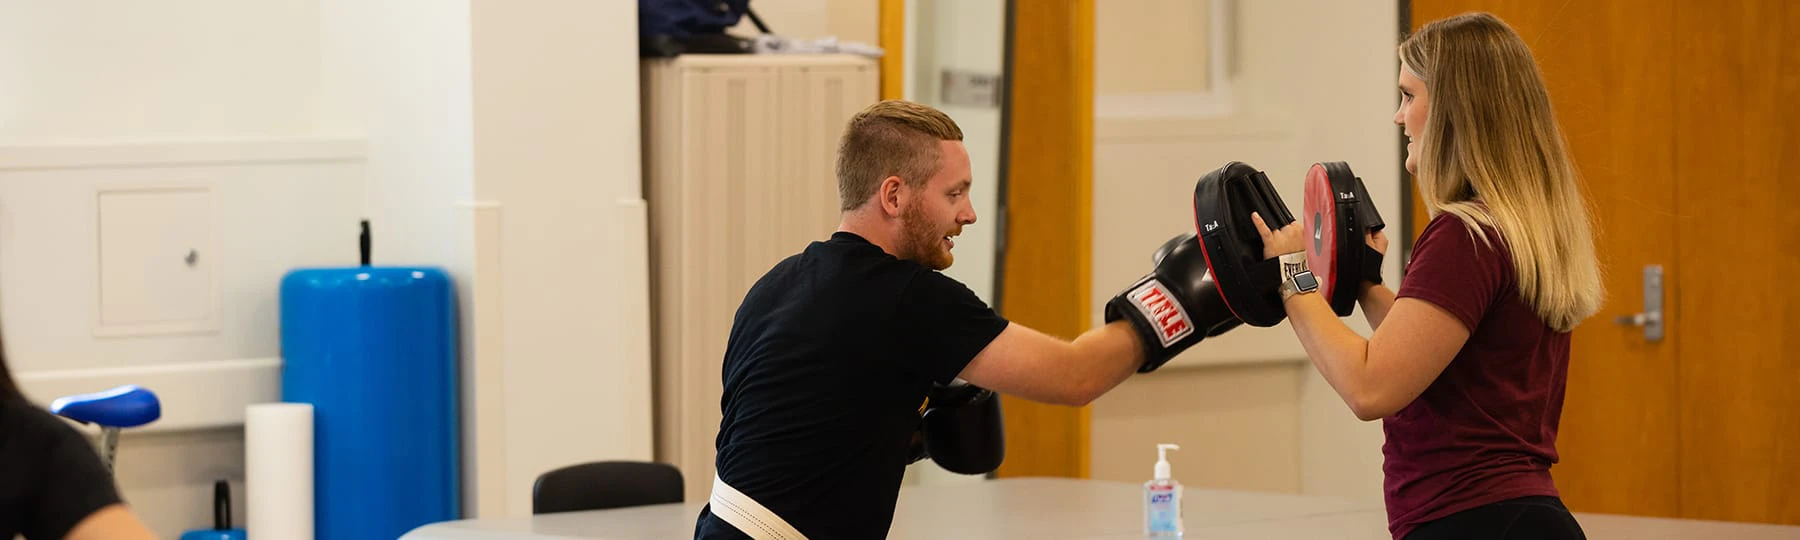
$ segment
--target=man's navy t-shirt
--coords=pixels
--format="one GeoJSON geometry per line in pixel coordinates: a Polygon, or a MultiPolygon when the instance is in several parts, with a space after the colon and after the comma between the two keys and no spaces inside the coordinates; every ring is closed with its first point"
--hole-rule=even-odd
{"type": "MultiPolygon", "coordinates": [[[[921,406],[932,382],[948,383],[1009,324],[961,283],[915,262],[898,259],[853,233],[839,232],[778,264],[749,290],[736,315],[724,357],[722,419],[716,442],[719,478],[773,512],[810,538],[882,538],[888,533],[921,406]]],[[[710,512],[710,506],[699,515],[695,538],[747,538],[710,512]]]]}

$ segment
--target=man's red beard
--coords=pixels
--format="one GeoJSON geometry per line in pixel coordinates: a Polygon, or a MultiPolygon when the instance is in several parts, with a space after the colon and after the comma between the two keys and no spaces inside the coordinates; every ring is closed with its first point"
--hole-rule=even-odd
{"type": "Polygon", "coordinates": [[[915,199],[901,215],[901,221],[903,229],[903,245],[900,250],[900,258],[912,260],[935,270],[945,270],[953,264],[954,257],[944,239],[948,233],[934,226],[924,212],[922,200],[915,199]]]}

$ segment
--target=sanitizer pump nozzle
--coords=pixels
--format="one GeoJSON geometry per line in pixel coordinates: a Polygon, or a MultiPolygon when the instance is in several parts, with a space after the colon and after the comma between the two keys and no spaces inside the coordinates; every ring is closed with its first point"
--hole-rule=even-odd
{"type": "Polygon", "coordinates": [[[1170,465],[1167,460],[1166,453],[1169,450],[1179,450],[1179,446],[1174,444],[1158,444],[1158,460],[1155,464],[1154,469],[1154,479],[1159,480],[1165,480],[1170,478],[1170,465]]]}

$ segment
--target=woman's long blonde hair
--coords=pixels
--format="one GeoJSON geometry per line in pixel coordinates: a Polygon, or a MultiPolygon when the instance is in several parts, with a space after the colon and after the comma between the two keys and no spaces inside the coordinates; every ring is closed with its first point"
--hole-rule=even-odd
{"type": "Polygon", "coordinates": [[[1492,244],[1480,225],[1494,227],[1510,250],[1522,299],[1552,328],[1566,333],[1599,309],[1604,295],[1588,211],[1545,85],[1530,50],[1507,24],[1487,13],[1470,13],[1428,23],[1398,46],[1402,66],[1425,83],[1429,98],[1429,109],[1419,146],[1416,177],[1423,202],[1432,218],[1445,211],[1463,220],[1485,243],[1492,244]]]}

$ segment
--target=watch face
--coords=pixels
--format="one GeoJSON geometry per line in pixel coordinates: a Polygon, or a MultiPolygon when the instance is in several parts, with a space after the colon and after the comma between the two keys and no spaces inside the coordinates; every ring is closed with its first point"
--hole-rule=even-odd
{"type": "Polygon", "coordinates": [[[1311,291],[1317,289],[1319,282],[1310,272],[1304,272],[1294,276],[1293,279],[1296,286],[1299,290],[1306,291],[1311,291]]]}

